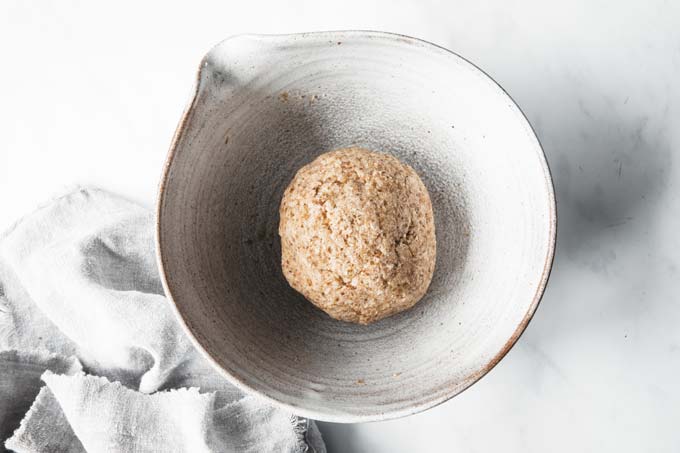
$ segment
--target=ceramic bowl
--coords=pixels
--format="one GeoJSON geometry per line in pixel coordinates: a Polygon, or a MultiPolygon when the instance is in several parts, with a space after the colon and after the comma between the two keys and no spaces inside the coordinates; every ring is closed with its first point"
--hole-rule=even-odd
{"type": "Polygon", "coordinates": [[[341,423],[388,419],[415,413],[452,398],[484,375],[504,356],[528,324],[545,287],[553,257],[556,223],[553,189],[544,154],[530,124],[509,96],[490,78],[462,57],[427,42],[394,34],[352,31],[310,33],[280,36],[244,35],[227,39],[212,49],[201,62],[195,93],[179,125],[164,169],[158,202],[157,249],[164,286],[186,331],[208,360],[235,385],[310,418],[341,423]],[[435,274],[426,296],[412,309],[367,327],[333,320],[289,287],[281,272],[278,210],[282,193],[297,170],[323,152],[351,145],[394,154],[417,171],[430,192],[435,214],[437,253],[435,274]]]}

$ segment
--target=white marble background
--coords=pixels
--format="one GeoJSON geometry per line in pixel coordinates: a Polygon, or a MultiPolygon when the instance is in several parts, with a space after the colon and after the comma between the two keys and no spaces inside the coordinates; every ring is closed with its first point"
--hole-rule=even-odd
{"type": "Polygon", "coordinates": [[[276,33],[328,29],[380,29],[422,37],[458,52],[482,67],[510,92],[536,128],[552,168],[558,197],[559,231],[557,256],[550,284],[537,314],[519,343],[487,377],[457,398],[423,414],[395,421],[362,425],[321,425],[331,452],[402,452],[441,451],[464,452],[680,452],[680,197],[680,3],[671,1],[469,1],[352,1],[133,2],[37,1],[3,0],[0,5],[0,229],[51,194],[73,183],[100,185],[151,206],[168,144],[191,88],[195,68],[206,49],[228,35],[244,32],[276,33]]]}

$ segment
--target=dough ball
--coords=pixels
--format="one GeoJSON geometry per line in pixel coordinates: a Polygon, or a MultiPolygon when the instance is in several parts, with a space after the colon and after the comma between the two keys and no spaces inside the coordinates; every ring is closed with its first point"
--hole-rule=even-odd
{"type": "Polygon", "coordinates": [[[325,153],[299,170],[286,190],[281,202],[279,232],[282,248],[282,270],[289,284],[315,305],[335,319],[363,324],[369,324],[412,307],[424,296],[432,278],[435,264],[436,246],[432,206],[427,189],[413,169],[392,156],[354,147],[325,153]]]}

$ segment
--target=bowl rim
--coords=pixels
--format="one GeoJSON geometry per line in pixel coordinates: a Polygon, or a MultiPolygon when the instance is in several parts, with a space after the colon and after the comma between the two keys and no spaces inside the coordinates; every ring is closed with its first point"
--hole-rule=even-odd
{"type": "Polygon", "coordinates": [[[557,216],[554,183],[544,150],[536,132],[526,115],[515,101],[501,85],[482,69],[461,55],[444,47],[425,40],[397,33],[369,30],[334,30],[279,34],[242,33],[230,36],[213,46],[202,58],[196,73],[191,98],[184,110],[172,138],[167,156],[163,165],[157,196],[155,214],[155,241],[156,259],[163,288],[166,296],[171,302],[171,306],[176,318],[194,346],[213,367],[232,384],[245,393],[257,395],[276,406],[300,416],[316,420],[339,423],[358,423],[390,420],[415,414],[437,406],[453,398],[469,388],[489,373],[508,353],[517,342],[526,329],[543,297],[553,267],[557,237],[557,216]],[[443,395],[409,404],[402,408],[390,411],[366,411],[360,414],[326,412],[309,409],[271,397],[235,376],[221,366],[202,345],[186,323],[172,292],[169,277],[166,272],[161,244],[162,240],[161,219],[163,215],[162,208],[165,199],[166,187],[179,138],[183,133],[189,119],[194,113],[203,71],[208,57],[224,42],[240,37],[259,38],[278,38],[282,40],[306,36],[325,37],[335,41],[351,38],[375,38],[406,43],[441,52],[459,59],[470,66],[497,86],[522,116],[537,143],[537,156],[542,167],[549,204],[549,230],[547,254],[538,286],[527,311],[513,333],[500,350],[479,370],[466,378],[452,391],[443,395]]]}

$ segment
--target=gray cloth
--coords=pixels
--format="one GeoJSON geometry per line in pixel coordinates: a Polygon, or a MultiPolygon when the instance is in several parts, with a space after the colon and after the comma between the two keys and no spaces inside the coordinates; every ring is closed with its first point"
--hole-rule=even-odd
{"type": "Polygon", "coordinates": [[[19,452],[326,452],[315,422],[296,417],[253,396],[245,396],[225,381],[194,349],[175,320],[163,292],[155,262],[152,215],[148,210],[114,195],[96,189],[81,189],[56,199],[15,224],[0,240],[0,352],[0,406],[0,433],[7,439],[6,448],[19,452]]]}

